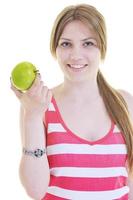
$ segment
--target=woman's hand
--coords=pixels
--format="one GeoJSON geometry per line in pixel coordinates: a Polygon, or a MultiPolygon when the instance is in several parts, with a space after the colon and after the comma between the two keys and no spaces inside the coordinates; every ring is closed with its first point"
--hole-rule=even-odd
{"type": "Polygon", "coordinates": [[[51,100],[52,96],[52,94],[51,89],[50,91],[46,85],[45,87],[43,81],[41,81],[41,77],[38,73],[36,77],[36,78],[32,86],[26,92],[22,92],[14,87],[12,83],[11,84],[11,88],[20,101],[25,111],[31,113],[38,114],[42,116],[43,116],[43,114],[47,109],[51,100]]]}

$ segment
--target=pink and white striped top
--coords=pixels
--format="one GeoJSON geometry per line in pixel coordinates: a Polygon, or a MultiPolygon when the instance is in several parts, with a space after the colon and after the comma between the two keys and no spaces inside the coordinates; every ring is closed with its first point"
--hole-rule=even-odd
{"type": "Polygon", "coordinates": [[[45,114],[46,127],[47,133],[47,153],[50,170],[50,180],[47,192],[42,200],[85,200],[128,200],[129,188],[127,184],[127,178],[128,174],[125,166],[127,158],[127,152],[125,142],[120,130],[118,128],[112,120],[111,127],[107,134],[102,138],[96,141],[92,142],[81,138],[72,132],[66,125],[61,115],[57,105],[54,97],[53,96],[49,107],[45,114]]]}

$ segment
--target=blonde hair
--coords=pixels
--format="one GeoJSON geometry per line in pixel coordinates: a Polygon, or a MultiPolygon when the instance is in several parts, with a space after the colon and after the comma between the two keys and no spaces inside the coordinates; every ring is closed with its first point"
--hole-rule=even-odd
{"type": "MultiPolygon", "coordinates": [[[[69,6],[62,10],[59,14],[56,19],[51,33],[50,48],[51,52],[54,57],[56,57],[56,49],[58,45],[58,42],[63,31],[65,26],[70,22],[74,21],[75,20],[79,20],[84,23],[95,32],[101,55],[101,57],[102,61],[105,57],[106,52],[107,48],[107,41],[106,37],[107,35],[106,31],[106,27],[104,18],[100,12],[94,7],[87,4],[77,4],[79,5],[75,5],[69,6]]],[[[129,173],[133,176],[133,128],[130,117],[127,105],[124,99],[120,93],[109,85],[103,76],[100,70],[98,70],[97,79],[98,87],[108,113],[111,118],[122,132],[123,136],[125,140],[127,149],[128,157],[127,161],[129,173]]]]}

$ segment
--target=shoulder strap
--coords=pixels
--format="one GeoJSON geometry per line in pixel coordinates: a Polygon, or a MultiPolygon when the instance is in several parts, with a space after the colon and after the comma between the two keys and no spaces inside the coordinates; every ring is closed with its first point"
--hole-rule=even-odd
{"type": "Polygon", "coordinates": [[[56,114],[56,109],[53,102],[53,96],[52,98],[48,108],[45,113],[45,125],[47,128],[48,124],[49,123],[53,122],[53,119],[55,122],[56,116],[57,112],[56,114]]]}

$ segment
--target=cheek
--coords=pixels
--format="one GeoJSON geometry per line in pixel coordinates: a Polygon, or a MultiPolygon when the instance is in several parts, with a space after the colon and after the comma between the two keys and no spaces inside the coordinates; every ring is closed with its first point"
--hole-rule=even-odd
{"type": "Polygon", "coordinates": [[[95,49],[95,50],[90,52],[89,56],[90,60],[94,62],[94,61],[97,62],[99,61],[101,57],[99,49],[95,49]]]}
{"type": "Polygon", "coordinates": [[[60,49],[59,48],[56,52],[57,60],[60,62],[58,63],[63,63],[67,60],[68,56],[67,52],[60,49]]]}

